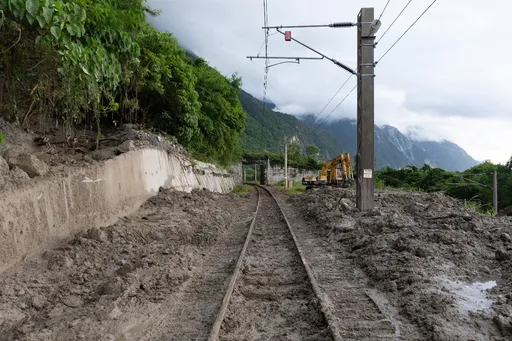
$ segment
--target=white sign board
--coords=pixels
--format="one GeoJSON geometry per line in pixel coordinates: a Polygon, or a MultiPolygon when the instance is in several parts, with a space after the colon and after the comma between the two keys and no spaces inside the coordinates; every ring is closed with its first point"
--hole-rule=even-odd
{"type": "Polygon", "coordinates": [[[372,178],[372,169],[364,169],[363,176],[363,178],[372,178]]]}

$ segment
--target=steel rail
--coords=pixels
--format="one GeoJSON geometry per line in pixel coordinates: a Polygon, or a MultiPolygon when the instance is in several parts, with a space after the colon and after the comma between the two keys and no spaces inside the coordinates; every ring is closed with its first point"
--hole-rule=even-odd
{"type": "Polygon", "coordinates": [[[214,323],[207,341],[217,341],[222,323],[224,319],[236,282],[239,276],[243,260],[251,238],[257,216],[259,211],[261,200],[261,195],[258,189],[258,200],[255,213],[250,225],[243,248],[239,256],[232,276],[228,287],[222,302],[222,304],[214,323]]]}
{"type": "Polygon", "coordinates": [[[334,341],[342,341],[341,337],[335,322],[336,321],[333,313],[329,307],[327,295],[323,294],[313,273],[309,264],[306,259],[291,225],[282,208],[273,193],[268,189],[262,186],[256,185],[254,186],[262,188],[269,193],[276,204],[285,220],[289,231],[293,238],[294,244],[301,259],[302,264],[306,270],[307,274],[316,296],[319,301],[321,311],[328,325],[329,330],[334,341]]]}
{"type": "Polygon", "coordinates": [[[309,280],[312,286],[319,303],[321,312],[327,323],[331,335],[334,341],[342,341],[339,331],[336,327],[334,315],[329,307],[328,298],[321,291],[309,264],[306,259],[291,225],[282,208],[272,192],[268,189],[260,185],[250,184],[256,188],[258,195],[258,201],[255,213],[253,218],[243,247],[238,259],[235,269],[224,297],[222,303],[221,307],[211,330],[208,341],[218,341],[220,330],[237,280],[239,276],[241,267],[253,232],[256,219],[258,215],[261,201],[261,194],[260,190],[263,190],[270,194],[271,197],[279,209],[285,221],[294,243],[296,249],[298,253],[309,280]]]}

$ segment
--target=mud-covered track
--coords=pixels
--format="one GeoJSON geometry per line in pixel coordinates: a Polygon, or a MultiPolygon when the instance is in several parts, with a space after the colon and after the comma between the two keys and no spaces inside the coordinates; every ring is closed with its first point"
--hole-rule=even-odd
{"type": "Polygon", "coordinates": [[[256,214],[251,224],[244,247],[241,252],[216,320],[210,334],[209,340],[311,340],[335,340],[329,311],[322,307],[319,289],[309,268],[303,257],[292,229],[277,202],[269,191],[263,187],[255,186],[259,196],[256,214]]]}

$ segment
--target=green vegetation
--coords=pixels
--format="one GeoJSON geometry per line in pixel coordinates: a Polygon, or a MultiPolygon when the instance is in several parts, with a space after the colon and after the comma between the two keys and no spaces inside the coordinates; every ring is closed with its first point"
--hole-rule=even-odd
{"type": "MultiPolygon", "coordinates": [[[[239,95],[242,106],[247,114],[246,119],[246,127],[244,132],[241,136],[241,140],[243,149],[247,158],[252,158],[256,154],[263,155],[269,155],[271,162],[279,159],[279,154],[283,154],[284,150],[284,137],[290,138],[295,137],[300,141],[300,146],[302,147],[301,154],[307,155],[308,146],[313,146],[318,149],[318,155],[320,159],[325,160],[330,159],[345,151],[343,147],[335,140],[331,133],[323,131],[315,131],[293,115],[286,114],[272,111],[267,108],[264,111],[262,102],[242,90],[239,95]]],[[[280,164],[285,163],[282,160],[280,164]]]]}
{"type": "Polygon", "coordinates": [[[4,133],[0,132],[0,145],[4,143],[4,139],[5,139],[3,134],[4,133]]]}
{"type": "Polygon", "coordinates": [[[489,214],[493,211],[492,204],[492,197],[493,175],[495,169],[498,173],[498,206],[499,210],[512,205],[512,158],[506,165],[494,164],[488,161],[484,162],[465,171],[460,173],[454,172],[450,172],[437,168],[432,168],[426,164],[420,168],[412,166],[396,170],[388,167],[376,172],[375,184],[377,188],[389,187],[429,192],[442,191],[453,197],[464,200],[466,206],[484,214],[489,214]]]}
{"type": "Polygon", "coordinates": [[[236,194],[244,196],[248,194],[253,190],[253,186],[243,184],[245,185],[238,185],[234,187],[233,192],[236,194]]]}
{"type": "Polygon", "coordinates": [[[39,117],[46,116],[69,131],[78,126],[96,130],[99,138],[102,127],[115,126],[124,123],[137,123],[173,136],[197,158],[225,165],[240,158],[241,152],[239,136],[245,128],[245,116],[238,98],[242,80],[235,75],[227,79],[202,60],[189,58],[171,34],[158,32],[146,22],[146,15],[159,15],[148,7],[145,0],[0,0],[0,48],[2,52],[0,75],[0,116],[23,126],[39,117]]]}
{"type": "Polygon", "coordinates": [[[279,190],[281,190],[293,195],[298,194],[305,192],[306,188],[302,183],[298,182],[293,183],[292,187],[285,189],[284,186],[284,180],[278,184],[273,186],[275,188],[279,190]]]}
{"type": "MultiPolygon", "coordinates": [[[[291,167],[307,170],[319,170],[322,166],[324,162],[321,158],[319,148],[314,145],[308,145],[305,154],[301,153],[300,148],[298,143],[288,143],[288,166],[291,167]]],[[[280,154],[269,152],[256,152],[246,151],[243,156],[245,163],[254,163],[269,160],[271,165],[284,165],[284,152],[280,154]]]]}

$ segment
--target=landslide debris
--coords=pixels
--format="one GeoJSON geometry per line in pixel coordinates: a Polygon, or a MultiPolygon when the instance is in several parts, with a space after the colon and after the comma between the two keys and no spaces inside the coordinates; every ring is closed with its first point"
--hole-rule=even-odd
{"type": "Polygon", "coordinates": [[[189,193],[161,189],[160,193],[146,202],[137,213],[121,219],[117,224],[104,228],[93,228],[77,235],[70,242],[45,252],[0,274],[0,340],[106,340],[113,336],[112,325],[115,321],[124,319],[126,324],[133,325],[139,317],[161,302],[172,293],[180,289],[199,268],[209,249],[237,216],[237,211],[247,203],[247,198],[228,194],[218,194],[203,190],[195,190],[189,193]]]}
{"type": "Polygon", "coordinates": [[[314,223],[340,252],[342,256],[352,258],[365,272],[374,286],[384,292],[406,317],[417,324],[427,340],[511,340],[512,336],[512,221],[509,217],[496,218],[480,215],[465,207],[457,200],[439,193],[428,194],[393,190],[377,190],[375,207],[371,212],[361,213],[355,207],[355,191],[350,189],[327,188],[315,189],[298,196],[291,196],[287,199],[304,218],[314,223]]]}
{"type": "Polygon", "coordinates": [[[5,135],[5,142],[0,145],[0,192],[18,189],[32,184],[43,177],[57,176],[69,173],[71,169],[85,168],[134,150],[147,147],[157,148],[185,159],[187,154],[181,145],[173,138],[142,130],[137,126],[126,124],[114,129],[103,131],[105,137],[101,139],[98,148],[96,148],[96,133],[89,131],[76,131],[70,136],[61,128],[57,128],[52,124],[42,124],[38,131],[22,130],[17,126],[0,118],[0,131],[5,135]]]}

